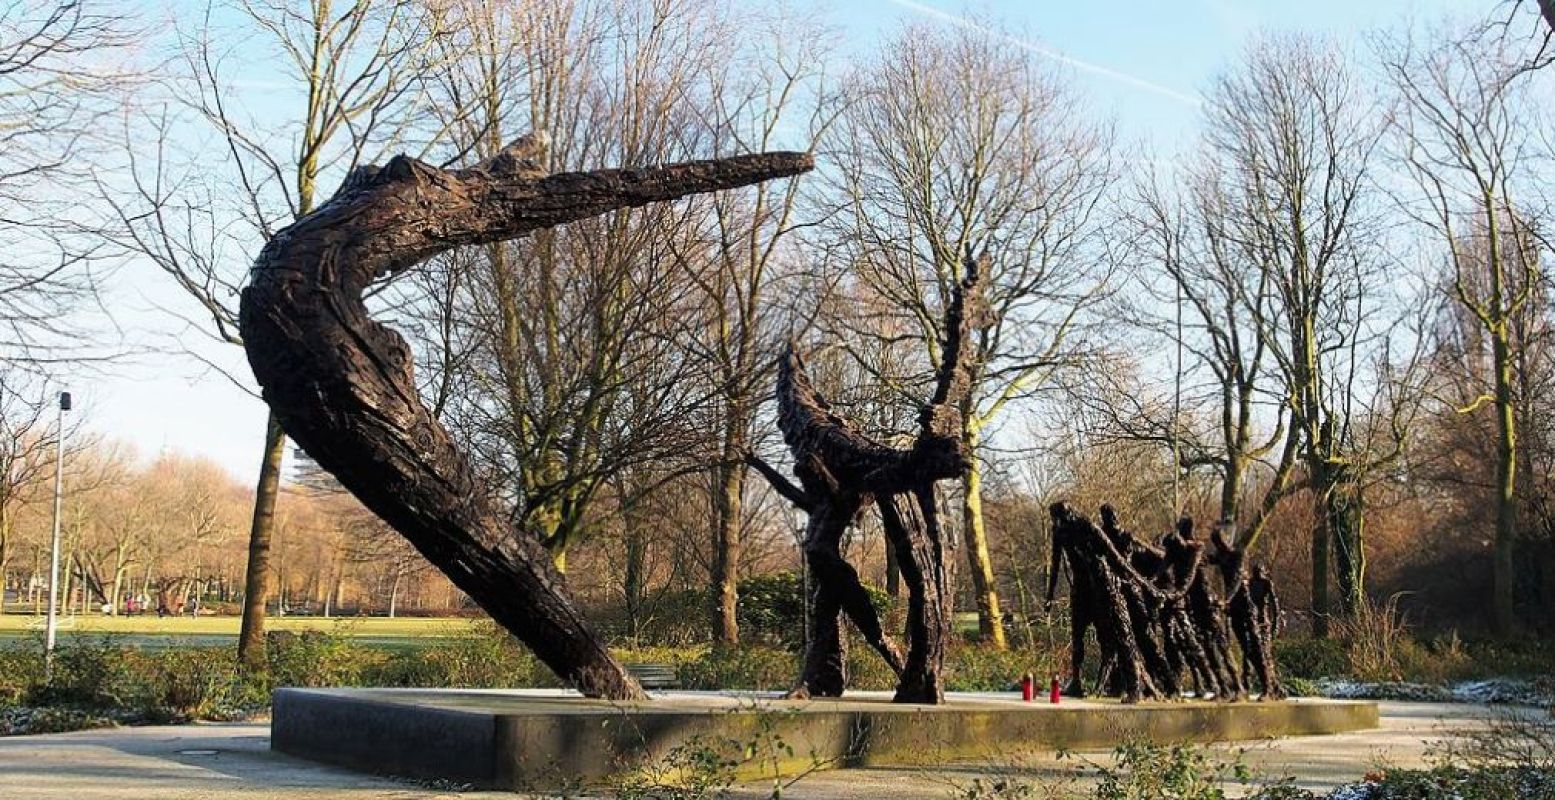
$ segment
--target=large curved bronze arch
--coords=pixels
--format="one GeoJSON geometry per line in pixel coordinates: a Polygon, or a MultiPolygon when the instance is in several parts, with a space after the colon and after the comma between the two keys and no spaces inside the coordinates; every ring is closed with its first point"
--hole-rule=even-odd
{"type": "Polygon", "coordinates": [[[547,552],[531,537],[513,534],[501,513],[485,500],[467,459],[419,399],[412,376],[412,352],[403,337],[369,317],[362,294],[371,282],[456,247],[510,240],[540,229],[629,207],[800,174],[814,166],[809,154],[778,152],[641,169],[616,169],[547,175],[535,167],[535,146],[527,136],[491,159],[464,170],[441,170],[405,156],[355,171],[327,203],[275,235],[260,252],[241,300],[240,322],[247,355],[264,396],[287,433],[372,511],[380,516],[563,679],[586,695],[626,700],[644,697],[639,685],[620,666],[571,599],[547,552]]]}

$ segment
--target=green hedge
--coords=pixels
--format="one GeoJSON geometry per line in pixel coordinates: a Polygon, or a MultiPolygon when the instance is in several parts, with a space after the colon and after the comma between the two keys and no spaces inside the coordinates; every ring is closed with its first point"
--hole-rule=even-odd
{"type": "MultiPolygon", "coordinates": [[[[799,573],[790,571],[748,577],[739,581],[737,615],[742,642],[797,649],[802,646],[804,628],[803,576],[799,573]]],[[[641,611],[634,628],[625,609],[618,606],[596,609],[594,613],[606,633],[614,640],[633,639],[637,641],[675,647],[691,646],[706,639],[711,596],[705,588],[671,593],[655,598],[650,604],[652,611],[641,611]]],[[[882,590],[866,584],[864,588],[878,613],[884,618],[892,613],[896,601],[882,590]]]]}
{"type": "Polygon", "coordinates": [[[1280,675],[1308,680],[1346,676],[1350,674],[1350,664],[1349,655],[1343,643],[1335,639],[1280,639],[1275,641],[1273,651],[1280,675]]]}
{"type": "MultiPolygon", "coordinates": [[[[792,686],[800,667],[800,655],[780,648],[753,646],[712,648],[700,657],[680,664],[680,678],[685,688],[704,690],[740,689],[762,691],[782,690],[792,686]]],[[[1020,679],[1029,670],[1043,687],[1055,673],[1052,655],[1015,650],[1001,651],[970,645],[952,646],[947,654],[944,677],[947,691],[1012,691],[1018,688],[1020,679]]],[[[877,653],[855,640],[849,648],[849,685],[852,689],[883,691],[895,688],[895,678],[877,653]]]]}

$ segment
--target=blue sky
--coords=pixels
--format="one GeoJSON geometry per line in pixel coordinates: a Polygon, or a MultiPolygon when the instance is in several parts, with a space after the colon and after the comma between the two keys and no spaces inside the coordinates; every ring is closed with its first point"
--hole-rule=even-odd
{"type": "MultiPolygon", "coordinates": [[[[1431,20],[1449,13],[1482,17],[1504,4],[1498,0],[1119,0],[1107,3],[1066,0],[1011,0],[970,5],[932,0],[839,0],[829,9],[842,34],[844,51],[866,53],[881,39],[908,21],[942,24],[994,24],[1015,46],[1064,69],[1097,112],[1115,118],[1122,140],[1156,156],[1169,157],[1191,143],[1196,123],[1196,97],[1217,72],[1233,64],[1251,36],[1262,29],[1307,31],[1335,35],[1362,47],[1364,35],[1377,28],[1431,20]],[[981,22],[968,22],[968,9],[981,22]]],[[[126,440],[148,457],[165,448],[211,457],[247,483],[256,476],[265,410],[258,400],[191,356],[161,355],[142,359],[136,365],[71,385],[92,429],[126,440]]],[[[247,377],[247,367],[236,348],[199,345],[199,334],[188,332],[155,307],[181,303],[165,276],[144,265],[131,264],[119,273],[114,291],[117,304],[126,310],[117,321],[139,340],[177,335],[230,372],[247,377]]],[[[264,84],[263,64],[245,78],[264,84]]]]}

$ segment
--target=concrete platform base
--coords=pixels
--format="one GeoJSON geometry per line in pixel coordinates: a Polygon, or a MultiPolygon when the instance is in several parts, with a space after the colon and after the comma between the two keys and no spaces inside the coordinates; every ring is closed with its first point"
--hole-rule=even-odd
{"type": "Polygon", "coordinates": [[[626,773],[657,770],[692,754],[715,753],[736,763],[745,777],[784,775],[818,768],[875,765],[924,765],[1045,750],[1110,747],[1126,739],[1143,737],[1158,742],[1242,740],[1353,731],[1377,727],[1379,718],[1375,702],[1315,700],[1232,704],[1191,702],[1126,705],[1104,701],[1065,701],[1060,705],[1022,702],[1008,694],[953,694],[943,707],[890,704],[888,693],[852,693],[846,700],[783,701],[770,694],[668,692],[643,705],[626,705],[586,699],[569,692],[539,690],[280,689],[274,697],[271,747],[287,754],[379,774],[454,782],[484,788],[546,791],[608,781],[626,773]]]}

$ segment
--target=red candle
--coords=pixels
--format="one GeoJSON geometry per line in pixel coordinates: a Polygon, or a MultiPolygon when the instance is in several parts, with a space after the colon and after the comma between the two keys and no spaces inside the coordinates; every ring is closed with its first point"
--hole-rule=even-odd
{"type": "Polygon", "coordinates": [[[1022,699],[1025,702],[1032,702],[1034,698],[1034,676],[1029,672],[1021,679],[1022,699]]]}

